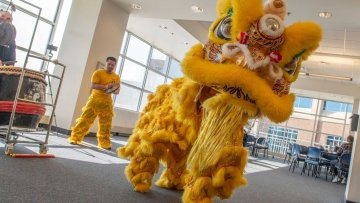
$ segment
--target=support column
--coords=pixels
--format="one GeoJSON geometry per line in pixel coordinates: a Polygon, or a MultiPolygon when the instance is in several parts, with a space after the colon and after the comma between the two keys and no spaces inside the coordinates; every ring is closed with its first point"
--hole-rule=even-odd
{"type": "MultiPolygon", "coordinates": [[[[359,203],[360,201],[360,192],[359,194],[360,186],[360,172],[359,174],[360,168],[360,142],[359,133],[359,129],[358,127],[358,131],[353,134],[354,136],[354,141],[352,155],[351,161],[352,160],[349,171],[345,195],[346,202],[350,203],[355,202],[359,203]]],[[[354,99],[353,108],[353,113],[359,113],[359,102],[360,102],[359,98],[354,99]]],[[[359,127],[359,122],[358,125],[359,127]]]]}
{"type": "Polygon", "coordinates": [[[128,19],[129,14],[118,6],[113,1],[101,0],[92,1],[84,0],[75,0],[72,5],[67,25],[65,29],[64,35],[61,47],[59,51],[58,60],[68,66],[67,67],[56,110],[56,114],[58,127],[69,130],[74,123],[75,119],[81,114],[81,109],[85,104],[90,93],[91,81],[92,73],[96,70],[97,62],[104,63],[107,56],[113,56],[117,58],[119,56],[122,42],[128,19]]]}

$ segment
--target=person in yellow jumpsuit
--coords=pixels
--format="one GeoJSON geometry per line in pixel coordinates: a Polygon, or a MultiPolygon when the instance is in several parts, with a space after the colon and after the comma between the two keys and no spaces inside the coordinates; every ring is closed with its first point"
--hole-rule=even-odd
{"type": "Polygon", "coordinates": [[[107,57],[106,62],[105,68],[97,70],[93,73],[91,81],[92,83],[92,91],[86,105],[82,110],[82,115],[76,121],[76,123],[72,130],[71,134],[68,140],[70,144],[76,145],[81,143],[84,137],[88,132],[96,117],[98,117],[98,128],[97,135],[98,147],[110,150],[111,148],[110,134],[112,123],[113,111],[113,107],[112,94],[118,94],[120,89],[120,78],[117,74],[113,72],[116,66],[116,58],[112,57],[107,57]]]}

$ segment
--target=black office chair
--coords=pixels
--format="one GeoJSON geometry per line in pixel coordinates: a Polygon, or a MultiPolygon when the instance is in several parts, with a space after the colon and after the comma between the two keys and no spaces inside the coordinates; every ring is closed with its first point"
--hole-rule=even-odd
{"type": "Polygon", "coordinates": [[[263,153],[264,158],[266,153],[267,159],[268,157],[268,147],[269,149],[267,141],[268,140],[264,137],[258,137],[253,147],[253,155],[257,157],[258,157],[258,151],[260,150],[264,150],[263,153]]]}

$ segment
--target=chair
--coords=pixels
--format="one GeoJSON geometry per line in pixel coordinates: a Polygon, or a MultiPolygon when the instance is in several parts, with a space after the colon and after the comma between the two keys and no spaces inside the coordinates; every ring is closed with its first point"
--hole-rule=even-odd
{"type": "Polygon", "coordinates": [[[308,175],[309,177],[310,168],[312,171],[312,176],[316,175],[315,176],[315,180],[317,178],[319,171],[318,171],[320,166],[321,150],[317,147],[309,147],[308,150],[308,152],[305,160],[304,163],[301,174],[305,173],[305,168],[308,167],[308,175]]]}
{"type": "Polygon", "coordinates": [[[288,142],[287,145],[287,149],[285,155],[284,162],[284,164],[287,159],[287,163],[291,163],[290,162],[292,158],[292,153],[293,143],[288,142]]]}
{"type": "MultiPolygon", "coordinates": [[[[324,166],[325,168],[326,166],[326,181],[327,179],[328,174],[329,172],[329,168],[331,172],[332,170],[331,171],[332,164],[330,163],[334,160],[337,160],[338,158],[337,154],[331,153],[323,152],[321,156],[320,163],[320,167],[324,166]]],[[[320,170],[321,172],[321,167],[320,170]]]]}
{"type": "Polygon", "coordinates": [[[244,137],[243,144],[244,147],[248,147],[249,149],[254,146],[256,139],[256,137],[252,135],[246,133],[244,137]]]}
{"type": "MultiPolygon", "coordinates": [[[[342,154],[340,158],[339,157],[339,161],[335,166],[335,167],[338,171],[338,176],[345,176],[345,175],[347,176],[349,170],[351,158],[351,154],[349,153],[345,153],[347,154],[342,154]]],[[[334,179],[334,175],[333,173],[333,177],[334,179]]]]}
{"type": "Polygon", "coordinates": [[[293,142],[292,147],[291,162],[289,163],[291,163],[289,168],[289,172],[292,168],[292,172],[294,172],[295,168],[298,167],[300,162],[304,162],[306,157],[305,156],[301,154],[301,149],[302,149],[301,145],[294,143],[293,142]]]}
{"type": "Polygon", "coordinates": [[[264,158],[266,153],[268,159],[268,147],[269,149],[267,141],[265,137],[260,137],[258,138],[257,138],[255,143],[253,147],[253,151],[252,154],[257,157],[258,157],[258,151],[260,150],[264,150],[263,153],[264,158]]]}

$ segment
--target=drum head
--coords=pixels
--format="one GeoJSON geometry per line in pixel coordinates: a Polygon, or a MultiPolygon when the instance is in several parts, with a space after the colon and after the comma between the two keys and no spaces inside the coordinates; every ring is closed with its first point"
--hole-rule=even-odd
{"type": "Polygon", "coordinates": [[[16,34],[16,30],[14,26],[10,23],[8,23],[2,22],[4,23],[0,23],[0,45],[8,45],[13,41],[15,40],[16,34]]]}

